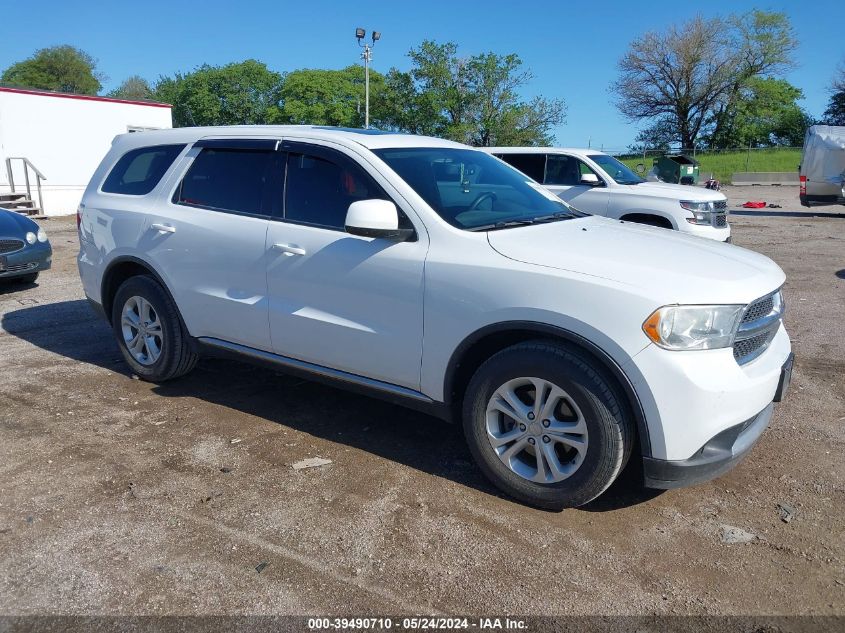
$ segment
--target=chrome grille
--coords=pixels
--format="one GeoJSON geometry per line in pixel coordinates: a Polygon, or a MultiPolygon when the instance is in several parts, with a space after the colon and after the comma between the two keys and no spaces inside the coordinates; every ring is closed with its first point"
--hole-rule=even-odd
{"type": "Polygon", "coordinates": [[[0,239],[0,254],[6,254],[15,252],[22,249],[24,246],[24,241],[20,240],[12,239],[0,239]]]}
{"type": "Polygon", "coordinates": [[[758,352],[762,353],[771,341],[776,331],[770,331],[739,341],[735,341],[733,352],[734,358],[741,364],[749,361],[743,359],[753,355],[758,352]]]}
{"type": "Polygon", "coordinates": [[[747,307],[743,315],[734,341],[733,352],[734,357],[739,364],[745,364],[755,359],[765,351],[777,333],[783,316],[784,306],[780,290],[752,302],[747,307]]]}
{"type": "Polygon", "coordinates": [[[36,268],[39,264],[32,262],[29,263],[12,265],[8,265],[5,269],[0,269],[0,273],[14,273],[27,271],[36,268]]]}
{"type": "Polygon", "coordinates": [[[722,213],[718,214],[713,214],[712,219],[712,225],[716,228],[723,228],[727,226],[727,216],[722,213]]]}
{"type": "Polygon", "coordinates": [[[742,319],[742,323],[749,323],[769,314],[772,310],[774,306],[774,296],[768,296],[751,303],[747,309],[742,319]]]}
{"type": "Polygon", "coordinates": [[[720,210],[721,209],[727,209],[727,201],[725,200],[722,200],[714,202],[714,209],[720,210]]]}

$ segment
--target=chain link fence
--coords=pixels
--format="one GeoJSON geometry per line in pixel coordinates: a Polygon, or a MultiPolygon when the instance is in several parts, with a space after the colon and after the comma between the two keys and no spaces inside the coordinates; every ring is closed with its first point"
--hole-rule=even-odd
{"type": "Polygon", "coordinates": [[[802,147],[769,147],[761,148],[748,148],[708,149],[694,148],[678,150],[668,150],[650,149],[634,153],[628,150],[603,149],[599,150],[614,156],[635,170],[641,163],[645,172],[651,170],[654,160],[660,156],[683,154],[700,162],[700,175],[702,180],[714,178],[724,182],[730,182],[733,174],[740,172],[797,172],[801,158],[802,147]]]}

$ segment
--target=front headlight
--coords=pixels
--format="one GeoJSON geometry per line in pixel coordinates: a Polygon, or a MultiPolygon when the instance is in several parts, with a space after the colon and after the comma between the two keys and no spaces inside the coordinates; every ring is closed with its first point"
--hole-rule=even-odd
{"type": "Polygon", "coordinates": [[[683,200],[679,202],[681,207],[693,213],[693,218],[686,218],[688,223],[694,224],[707,225],[711,224],[711,219],[714,208],[714,202],[685,201],[683,200]]]}
{"type": "Polygon", "coordinates": [[[31,245],[36,243],[37,239],[37,235],[33,232],[27,232],[25,236],[26,242],[31,245]]]}
{"type": "Polygon", "coordinates": [[[660,307],[643,322],[643,330],[650,340],[662,348],[669,350],[695,350],[725,348],[731,346],[740,319],[745,305],[677,305],[660,307]]]}
{"type": "Polygon", "coordinates": [[[39,228],[37,234],[37,240],[42,243],[46,242],[48,239],[47,235],[43,228],[39,228]]]}

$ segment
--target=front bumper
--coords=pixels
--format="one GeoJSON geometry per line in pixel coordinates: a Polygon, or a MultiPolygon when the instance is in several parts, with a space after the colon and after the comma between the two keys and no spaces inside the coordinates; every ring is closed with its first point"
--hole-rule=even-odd
{"type": "Polygon", "coordinates": [[[733,468],[749,451],[768,425],[772,415],[774,405],[771,403],[755,416],[744,422],[719,433],[688,459],[672,461],[643,457],[643,465],[645,486],[651,488],[668,489],[692,485],[715,478],[733,468]]]}
{"type": "Polygon", "coordinates": [[[648,450],[643,455],[659,460],[682,461],[693,456],[709,441],[724,431],[742,424],[756,416],[775,399],[783,368],[791,353],[791,344],[782,324],[765,353],[745,365],[737,364],[731,348],[682,352],[667,351],[651,344],[634,356],[628,373],[639,396],[648,428],[648,450]]]}
{"type": "Polygon", "coordinates": [[[685,221],[679,222],[679,231],[685,233],[718,241],[725,242],[729,240],[731,236],[731,229],[729,223],[724,227],[714,227],[711,225],[697,225],[691,224],[685,221]]]}
{"type": "Polygon", "coordinates": [[[52,255],[52,249],[49,242],[38,242],[33,245],[27,245],[22,249],[11,254],[0,255],[0,279],[5,279],[28,275],[47,270],[51,267],[52,255]]]}
{"type": "Polygon", "coordinates": [[[714,436],[689,458],[681,460],[664,460],[647,457],[643,457],[644,482],[647,488],[668,489],[697,484],[717,477],[733,468],[748,453],[767,427],[772,416],[774,403],[782,401],[790,385],[794,358],[794,354],[790,353],[782,367],[773,402],[769,403],[763,410],[740,424],[727,428],[714,436]]]}

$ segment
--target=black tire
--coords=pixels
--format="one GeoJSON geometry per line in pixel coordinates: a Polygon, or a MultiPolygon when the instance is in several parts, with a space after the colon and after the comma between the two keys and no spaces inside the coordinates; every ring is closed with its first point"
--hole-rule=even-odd
{"type": "Polygon", "coordinates": [[[30,284],[35,283],[40,273],[36,272],[29,274],[25,275],[15,278],[15,282],[22,284],[30,284]]]}
{"type": "Polygon", "coordinates": [[[132,372],[142,379],[151,382],[164,382],[181,376],[191,371],[196,364],[198,357],[190,337],[186,330],[174,301],[158,281],[149,276],[134,276],[123,282],[116,292],[112,308],[112,327],[119,347],[132,372]],[[147,365],[138,362],[130,352],[124,339],[121,322],[122,309],[131,297],[141,297],[151,304],[161,324],[161,353],[154,363],[147,365]]]}
{"type": "Polygon", "coordinates": [[[596,498],[610,486],[626,465],[635,437],[630,417],[603,369],[583,356],[569,351],[561,345],[545,341],[532,341],[515,345],[498,352],[481,365],[469,383],[463,403],[464,432],[472,454],[483,473],[502,491],[520,501],[541,508],[555,510],[583,505],[596,498]],[[507,382],[520,377],[535,377],[549,381],[563,389],[582,412],[587,428],[587,447],[580,466],[567,478],[555,483],[536,483],[517,474],[501,461],[488,440],[486,417],[487,405],[496,390],[507,382]]]}

